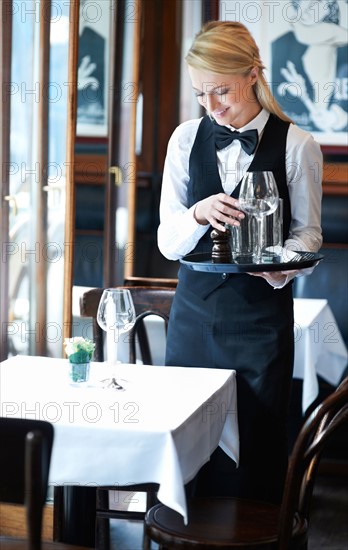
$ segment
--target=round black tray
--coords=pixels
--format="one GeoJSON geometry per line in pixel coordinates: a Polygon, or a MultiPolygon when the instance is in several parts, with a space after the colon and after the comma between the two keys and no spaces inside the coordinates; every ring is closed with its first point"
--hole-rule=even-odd
{"type": "Polygon", "coordinates": [[[282,271],[303,269],[311,267],[324,258],[324,256],[318,253],[304,252],[296,252],[296,256],[291,261],[285,262],[280,262],[278,257],[272,259],[268,262],[258,264],[249,262],[247,263],[238,263],[233,261],[230,263],[213,263],[211,257],[211,253],[200,253],[188,254],[179,261],[188,268],[195,271],[218,273],[235,273],[258,272],[263,272],[282,271]]]}

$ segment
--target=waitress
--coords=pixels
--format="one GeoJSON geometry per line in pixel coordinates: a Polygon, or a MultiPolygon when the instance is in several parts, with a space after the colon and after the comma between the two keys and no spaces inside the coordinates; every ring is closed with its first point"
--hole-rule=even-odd
{"type": "MultiPolygon", "coordinates": [[[[240,182],[246,171],[266,170],[273,171],[284,206],[284,246],[295,250],[318,251],[322,242],[320,222],[321,208],[322,154],[319,146],[308,133],[296,126],[283,113],[273,97],[265,80],[259,50],[248,30],[241,23],[216,21],[206,24],[196,37],[186,58],[189,73],[198,102],[206,109],[207,115],[202,118],[185,122],[175,130],[169,142],[163,177],[158,235],[158,243],[161,253],[170,260],[178,260],[188,253],[211,251],[212,241],[210,235],[213,228],[224,231],[225,224],[238,225],[244,216],[238,205],[240,182]]],[[[195,495],[236,496],[280,502],[282,494],[288,454],[287,437],[287,422],[294,356],[292,278],[302,273],[286,272],[228,274],[196,272],[181,265],[178,285],[171,312],[167,340],[166,365],[235,369],[237,373],[238,413],[240,436],[240,462],[238,467],[219,447],[194,481],[195,495]]]]}

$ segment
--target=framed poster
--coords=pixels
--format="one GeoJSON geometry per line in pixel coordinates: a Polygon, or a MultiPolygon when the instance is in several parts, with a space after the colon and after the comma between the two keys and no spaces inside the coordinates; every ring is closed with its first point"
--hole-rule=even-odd
{"type": "Polygon", "coordinates": [[[77,102],[77,136],[94,137],[107,137],[108,101],[108,92],[109,44],[110,22],[113,17],[111,0],[80,0],[79,43],[77,86],[78,97],[77,102]]]}
{"type": "Polygon", "coordinates": [[[220,0],[220,19],[240,21],[251,31],[260,49],[262,59],[266,67],[265,74],[274,95],[284,112],[300,127],[310,132],[320,144],[330,146],[347,146],[348,116],[348,0],[256,0],[252,1],[238,0],[220,0]]]}

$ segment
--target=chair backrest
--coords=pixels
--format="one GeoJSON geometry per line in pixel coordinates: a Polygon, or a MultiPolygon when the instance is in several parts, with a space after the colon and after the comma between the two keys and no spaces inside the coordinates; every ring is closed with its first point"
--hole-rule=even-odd
{"type": "MultiPolygon", "coordinates": [[[[130,336],[129,341],[130,345],[129,354],[130,363],[136,363],[136,341],[138,341],[141,353],[142,361],[146,364],[152,364],[151,351],[144,322],[145,317],[149,315],[156,315],[165,320],[165,329],[167,326],[171,307],[175,292],[175,287],[145,286],[126,286],[121,288],[127,288],[131,293],[135,308],[137,319],[130,336]]],[[[80,299],[80,313],[82,317],[88,317],[92,318],[93,326],[93,336],[96,346],[94,356],[95,361],[104,361],[103,344],[103,331],[99,326],[96,319],[99,302],[104,289],[96,288],[85,292],[80,299]]]]}
{"type": "Polygon", "coordinates": [[[127,287],[130,286],[136,286],[140,287],[147,286],[155,287],[176,288],[178,283],[178,278],[164,278],[146,277],[142,277],[130,276],[124,278],[124,283],[127,287]]]}
{"type": "Polygon", "coordinates": [[[28,546],[29,550],[39,550],[41,544],[42,516],[47,494],[49,469],[54,435],[53,427],[50,423],[38,420],[7,418],[0,418],[0,438],[2,445],[2,450],[0,454],[0,501],[8,503],[25,504],[27,518],[28,546]]]}
{"type": "Polygon", "coordinates": [[[281,507],[279,527],[279,549],[288,548],[293,525],[293,519],[296,513],[308,521],[315,477],[321,455],[332,436],[344,426],[348,426],[348,376],[332,394],[321,403],[304,424],[297,438],[290,457],[283,499],[281,507]]]}

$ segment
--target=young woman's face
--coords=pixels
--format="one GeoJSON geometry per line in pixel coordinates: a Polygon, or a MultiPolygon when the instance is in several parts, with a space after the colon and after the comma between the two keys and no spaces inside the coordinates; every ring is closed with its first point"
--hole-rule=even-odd
{"type": "Polygon", "coordinates": [[[247,76],[239,75],[220,75],[201,71],[189,66],[188,69],[194,91],[199,102],[216,121],[219,125],[231,125],[236,128],[242,127],[249,122],[261,111],[261,107],[255,95],[253,87],[258,77],[258,72],[255,67],[247,76]]]}

